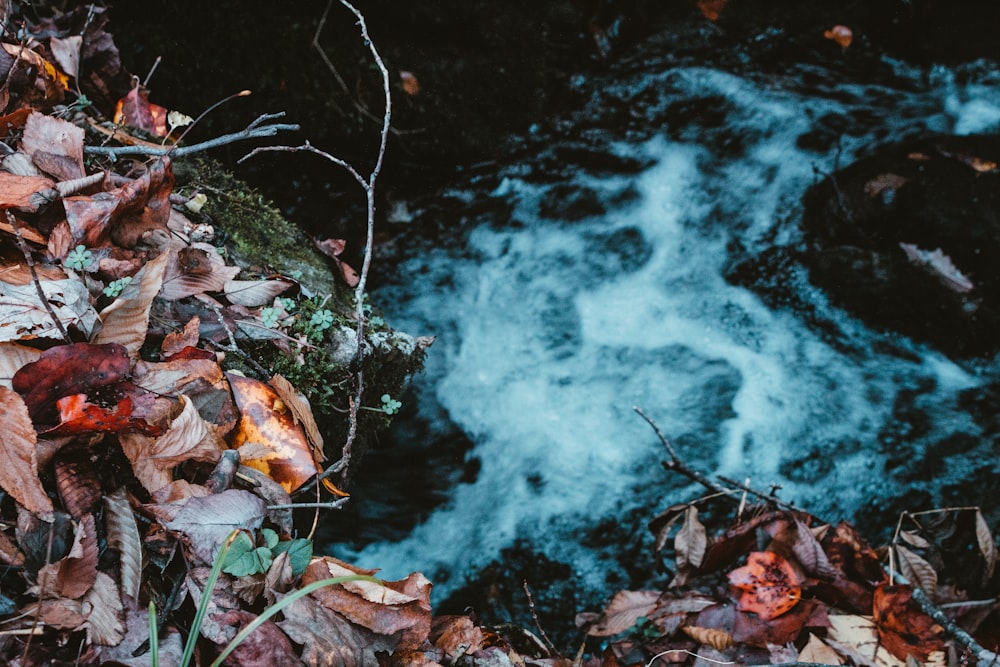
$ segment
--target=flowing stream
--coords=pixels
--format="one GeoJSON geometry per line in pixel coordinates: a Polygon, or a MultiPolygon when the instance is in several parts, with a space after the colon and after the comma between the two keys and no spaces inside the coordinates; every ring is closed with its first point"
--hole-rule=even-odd
{"type": "Polygon", "coordinates": [[[767,248],[800,244],[801,195],[819,177],[885,143],[927,133],[996,132],[1000,126],[1000,75],[983,64],[921,70],[882,59],[879,77],[849,76],[809,64],[765,74],[700,63],[670,63],[574,82],[582,98],[616,111],[587,118],[587,111],[533,129],[512,161],[469,174],[450,188],[393,216],[396,225],[409,225],[398,244],[401,259],[375,295],[389,322],[400,330],[438,336],[383,455],[375,454],[355,501],[363,524],[366,503],[390,503],[396,509],[370,516],[359,537],[339,542],[338,554],[394,578],[419,569],[435,581],[438,601],[520,539],[538,553],[570,565],[579,586],[608,596],[621,582],[620,539],[642,540],[646,521],[669,504],[699,496],[703,490],[663,470],[664,451],[654,432],[632,409],[638,405],[669,435],[688,466],[749,480],[758,489],[781,484],[780,497],[831,519],[866,517],[877,529],[892,525],[900,509],[952,499],[975,468],[997,469],[976,447],[983,429],[962,398],[998,379],[990,362],[960,363],[891,333],[876,332],[829,304],[801,267],[790,266],[780,283],[796,298],[775,307],[732,279],[733,268],[767,248]],[[399,517],[419,514],[417,526],[399,517]]]}

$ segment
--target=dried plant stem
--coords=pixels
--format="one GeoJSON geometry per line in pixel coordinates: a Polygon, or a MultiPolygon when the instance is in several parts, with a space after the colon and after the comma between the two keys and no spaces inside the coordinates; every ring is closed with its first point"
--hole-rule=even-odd
{"type": "Polygon", "coordinates": [[[85,154],[106,155],[116,157],[131,155],[141,155],[160,156],[169,154],[175,157],[179,157],[196,153],[221,146],[246,140],[273,136],[282,131],[298,131],[301,127],[297,124],[270,123],[270,121],[283,117],[285,112],[279,112],[260,116],[241,131],[224,135],[200,143],[187,146],[179,146],[161,147],[146,145],[122,146],[115,147],[101,146],[84,146],[85,154]]]}
{"type": "Polygon", "coordinates": [[[523,582],[523,589],[527,598],[530,613],[537,629],[549,652],[549,656],[561,657],[561,655],[549,638],[541,624],[536,612],[534,601],[526,578],[523,582]]]}
{"type": "Polygon", "coordinates": [[[19,222],[15,216],[8,210],[6,214],[9,223],[14,230],[18,244],[27,263],[38,297],[64,340],[68,343],[72,342],[64,326],[52,307],[41,285],[31,252],[23,238],[19,222]]]}
{"type": "Polygon", "coordinates": [[[719,494],[730,495],[732,491],[707,478],[704,474],[688,467],[679,457],[668,438],[664,435],[657,424],[639,407],[633,405],[633,410],[651,426],[666,450],[670,460],[662,463],[667,470],[675,471],[700,484],[709,490],[719,494]]]}

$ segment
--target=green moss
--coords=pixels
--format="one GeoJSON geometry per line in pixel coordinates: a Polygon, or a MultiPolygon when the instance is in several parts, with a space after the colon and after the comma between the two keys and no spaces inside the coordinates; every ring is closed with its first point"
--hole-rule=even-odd
{"type": "Polygon", "coordinates": [[[351,291],[337,281],[326,260],[303,231],[283,217],[278,209],[262,195],[226,170],[219,162],[203,157],[193,157],[175,162],[174,169],[178,191],[183,194],[190,194],[196,191],[204,192],[209,198],[200,212],[207,220],[224,231],[227,237],[227,245],[240,265],[250,270],[265,273],[272,271],[294,276],[301,272],[300,281],[312,292],[333,295],[333,302],[342,306],[352,299],[351,291]]]}

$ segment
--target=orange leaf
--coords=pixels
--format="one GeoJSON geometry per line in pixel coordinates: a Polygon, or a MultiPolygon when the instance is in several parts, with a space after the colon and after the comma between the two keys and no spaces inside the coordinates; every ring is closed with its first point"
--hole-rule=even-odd
{"type": "Polygon", "coordinates": [[[697,4],[698,8],[707,19],[714,22],[718,20],[727,3],[728,0],[698,0],[697,4]]]}
{"type": "Polygon", "coordinates": [[[81,393],[60,398],[56,403],[60,420],[58,425],[42,432],[49,436],[60,435],[68,435],[91,432],[117,432],[127,430],[141,431],[151,435],[159,434],[159,429],[146,423],[144,419],[132,417],[133,401],[129,396],[121,398],[113,408],[105,408],[86,401],[88,395],[81,393]]]}
{"type": "Polygon", "coordinates": [[[420,87],[417,77],[411,72],[402,69],[399,73],[400,82],[404,91],[408,96],[413,97],[419,93],[420,87]]]}
{"type": "Polygon", "coordinates": [[[925,662],[931,652],[943,649],[944,645],[940,635],[941,629],[930,616],[923,612],[912,598],[912,587],[881,584],[874,590],[873,607],[873,616],[881,643],[894,655],[901,660],[905,660],[910,654],[925,662]]]}
{"type": "Polygon", "coordinates": [[[848,27],[841,25],[835,25],[834,27],[824,32],[824,37],[838,43],[841,47],[845,49],[852,43],[853,37],[853,31],[848,27]]]}
{"type": "Polygon", "coordinates": [[[792,609],[801,600],[801,582],[789,562],[773,552],[753,552],[749,554],[747,565],[732,571],[727,576],[732,587],[742,591],[737,602],[738,609],[755,613],[763,619],[768,620],[778,617],[792,609]]]}
{"type": "Polygon", "coordinates": [[[310,445],[301,426],[295,422],[292,411],[275,409],[284,405],[275,391],[268,385],[262,382],[231,373],[227,374],[236,404],[242,416],[231,444],[234,448],[239,448],[243,464],[261,471],[276,481],[289,492],[296,490],[318,472],[310,445]]]}

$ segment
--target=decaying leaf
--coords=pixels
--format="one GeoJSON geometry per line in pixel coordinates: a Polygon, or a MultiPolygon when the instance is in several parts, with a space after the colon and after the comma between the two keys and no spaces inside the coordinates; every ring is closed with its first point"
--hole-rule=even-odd
{"type": "Polygon", "coordinates": [[[995,569],[998,557],[997,549],[991,532],[986,522],[980,509],[976,508],[975,513],[976,534],[977,544],[984,561],[984,571],[982,576],[982,580],[984,584],[991,578],[995,569]]]}
{"type": "Polygon", "coordinates": [[[42,353],[37,361],[24,365],[12,377],[12,388],[21,394],[32,417],[37,418],[48,411],[54,415],[56,401],[65,396],[88,393],[96,389],[110,385],[123,380],[129,370],[129,361],[124,347],[113,343],[98,345],[77,343],[50,348],[42,353]]]}
{"type": "Polygon", "coordinates": [[[313,457],[316,462],[320,463],[326,460],[323,437],[318,426],[315,421],[311,407],[305,397],[301,395],[291,383],[281,375],[274,375],[268,382],[288,410],[290,410],[295,422],[302,426],[309,441],[312,446],[313,457]]]}
{"type": "Polygon", "coordinates": [[[730,633],[720,629],[694,626],[686,626],[681,629],[685,634],[701,644],[707,645],[718,651],[723,651],[733,645],[733,639],[730,633]]]}
{"type": "MultiPolygon", "coordinates": [[[[32,284],[18,285],[0,281],[0,342],[42,337],[62,340],[63,335],[56,327],[48,310],[39,298],[36,286],[32,284]]],[[[74,328],[89,336],[97,320],[97,315],[90,303],[89,294],[81,281],[74,279],[59,280],[40,280],[38,284],[42,289],[55,315],[66,329],[74,328]]]]}
{"type": "Polygon", "coordinates": [[[116,107],[113,122],[117,124],[122,124],[142,130],[158,137],[165,137],[168,133],[166,120],[168,111],[165,107],[151,103],[148,98],[147,91],[136,84],[127,95],[119,100],[116,107]]]}
{"type": "Polygon", "coordinates": [[[972,291],[975,287],[974,283],[955,266],[950,257],[939,248],[932,251],[926,251],[913,244],[899,243],[899,247],[903,250],[907,258],[914,264],[926,269],[936,277],[948,288],[959,293],[967,293],[972,291]]]}
{"type": "Polygon", "coordinates": [[[755,613],[763,619],[768,620],[778,617],[792,609],[801,600],[801,584],[796,573],[787,560],[772,552],[751,552],[748,557],[747,565],[730,572],[728,578],[731,586],[741,591],[738,601],[738,609],[755,613]]]}
{"type": "Polygon", "coordinates": [[[938,576],[932,565],[920,556],[903,546],[898,544],[894,547],[901,574],[913,585],[920,587],[926,594],[932,598],[936,595],[938,580],[938,576]]]}
{"type": "Polygon", "coordinates": [[[117,585],[110,576],[102,572],[98,572],[94,585],[85,597],[85,608],[90,608],[85,625],[88,639],[92,644],[107,646],[114,646],[121,642],[125,635],[124,614],[117,585]]]}
{"type": "MultiPolygon", "coordinates": [[[[230,655],[231,663],[245,667],[274,667],[278,665],[293,665],[300,662],[287,635],[270,619],[259,626],[238,645],[230,655]]],[[[241,610],[234,610],[213,616],[213,621],[232,628],[238,632],[257,618],[255,614],[241,610]]]]}
{"type": "Polygon", "coordinates": [[[234,398],[242,416],[231,443],[233,447],[239,448],[243,464],[260,470],[282,485],[289,492],[293,492],[318,472],[311,447],[301,426],[295,423],[293,416],[275,391],[265,383],[238,375],[229,373],[228,377],[234,398]]]}
{"type": "Polygon", "coordinates": [[[481,628],[474,623],[469,616],[449,615],[436,617],[433,622],[430,639],[435,646],[443,651],[448,656],[466,655],[475,653],[484,647],[485,636],[481,628]]]}
{"type": "Polygon", "coordinates": [[[80,178],[85,175],[83,158],[84,130],[67,121],[40,113],[34,112],[27,119],[21,144],[21,150],[30,156],[35,164],[44,171],[63,181],[80,178]]]}
{"type": "Polygon", "coordinates": [[[680,571],[696,570],[701,564],[707,547],[707,535],[705,527],[698,518],[697,508],[693,505],[689,505],[685,511],[684,520],[675,540],[675,549],[677,556],[677,566],[680,571]]]}
{"type": "Polygon", "coordinates": [[[194,316],[186,323],[180,332],[172,332],[166,335],[161,343],[160,352],[163,357],[168,357],[178,353],[188,347],[196,347],[198,343],[200,335],[200,317],[194,316]]]}
{"type": "Polygon", "coordinates": [[[638,618],[649,616],[656,607],[661,594],[656,591],[620,591],[616,593],[597,621],[587,629],[587,635],[592,636],[611,636],[625,632],[634,627],[638,618]]]}
{"type": "Polygon", "coordinates": [[[179,249],[173,248],[168,253],[170,260],[163,279],[163,289],[160,296],[167,300],[175,300],[190,296],[207,292],[221,292],[239,273],[239,267],[227,265],[215,247],[205,243],[194,243],[179,249]]]}
{"type": "Polygon", "coordinates": [[[48,203],[49,199],[46,193],[53,192],[54,182],[49,178],[42,176],[18,175],[0,171],[0,209],[8,209],[12,208],[31,213],[36,212],[39,208],[48,203]]]}
{"type": "Polygon", "coordinates": [[[0,385],[12,389],[12,379],[15,373],[22,367],[37,360],[41,356],[41,351],[21,344],[10,342],[1,342],[0,347],[0,385]]]}
{"type": "Polygon", "coordinates": [[[116,343],[125,347],[131,357],[136,357],[147,335],[150,308],[153,299],[160,290],[168,256],[164,254],[145,264],[114,302],[101,311],[100,315],[103,326],[91,342],[98,343],[116,343]]]}
{"type": "Polygon", "coordinates": [[[226,296],[229,301],[249,308],[253,308],[267,305],[273,302],[274,298],[286,291],[293,285],[292,281],[277,279],[270,280],[230,280],[223,285],[226,296]]]}
{"type": "Polygon", "coordinates": [[[0,416],[3,422],[3,427],[0,431],[0,486],[20,504],[33,513],[51,515],[54,509],[51,501],[46,493],[38,476],[36,448],[36,434],[26,406],[20,395],[14,391],[0,386],[0,416]]]}
{"type": "Polygon", "coordinates": [[[929,652],[943,650],[944,645],[940,637],[941,629],[930,616],[923,612],[912,598],[912,589],[908,586],[893,586],[882,584],[876,587],[874,594],[873,615],[880,642],[898,659],[905,660],[908,655],[913,655],[922,661],[927,659],[929,652]]]}
{"type": "Polygon", "coordinates": [[[798,658],[801,662],[830,665],[839,665],[843,664],[843,660],[837,652],[813,634],[809,632],[809,638],[806,644],[800,652],[798,658]]]}
{"type": "Polygon", "coordinates": [[[146,509],[155,515],[167,529],[182,536],[190,551],[196,564],[210,565],[225,539],[233,530],[240,529],[255,531],[260,527],[267,510],[262,500],[252,493],[236,489],[230,489],[219,494],[192,498],[177,504],[157,505],[145,505],[146,509]]]}
{"type": "Polygon", "coordinates": [[[697,6],[705,18],[713,22],[718,20],[722,12],[725,8],[728,0],[697,0],[697,6]]]}
{"type": "Polygon", "coordinates": [[[132,508],[124,488],[122,488],[109,495],[104,497],[104,515],[108,546],[119,553],[119,578],[123,595],[137,602],[141,578],[142,562],[142,543],[132,508]]]}
{"type": "Polygon", "coordinates": [[[306,596],[295,601],[283,609],[284,619],[277,624],[292,640],[303,646],[301,658],[304,663],[318,667],[343,667],[347,665],[376,665],[375,651],[392,650],[395,646],[394,638],[380,637],[370,631],[351,623],[312,596],[306,596]]]}
{"type": "Polygon", "coordinates": [[[55,589],[62,598],[78,599],[85,595],[95,583],[97,577],[98,547],[94,516],[88,514],[77,523],[74,538],[74,542],[69,554],[57,563],[58,568],[55,583],[55,589]]]}

